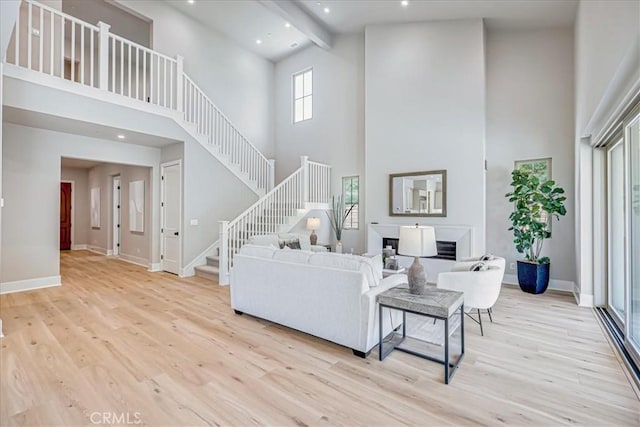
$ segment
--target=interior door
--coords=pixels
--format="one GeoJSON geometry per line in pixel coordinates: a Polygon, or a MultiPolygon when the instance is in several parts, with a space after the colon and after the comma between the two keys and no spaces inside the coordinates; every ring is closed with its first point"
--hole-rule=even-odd
{"type": "Polygon", "coordinates": [[[179,274],[180,268],[181,237],[181,167],[180,163],[162,165],[162,200],[161,204],[162,214],[162,223],[161,227],[162,241],[162,251],[161,258],[163,271],[179,274]]]}
{"type": "Polygon", "coordinates": [[[72,223],[71,214],[72,216],[71,197],[72,192],[71,183],[61,183],[60,188],[60,250],[71,250],[71,229],[72,223]]]}

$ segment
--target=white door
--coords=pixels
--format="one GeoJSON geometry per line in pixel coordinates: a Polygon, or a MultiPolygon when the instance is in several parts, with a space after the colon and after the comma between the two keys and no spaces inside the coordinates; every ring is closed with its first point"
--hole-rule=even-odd
{"type": "Polygon", "coordinates": [[[115,176],[113,179],[113,213],[112,211],[113,218],[112,222],[113,226],[113,255],[119,255],[121,230],[120,214],[121,210],[121,183],[120,176],[115,176]]]}
{"type": "Polygon", "coordinates": [[[161,230],[162,246],[161,261],[163,270],[172,273],[179,274],[180,269],[181,237],[181,164],[177,162],[162,164],[161,172],[162,194],[161,207],[162,219],[161,230]]]}

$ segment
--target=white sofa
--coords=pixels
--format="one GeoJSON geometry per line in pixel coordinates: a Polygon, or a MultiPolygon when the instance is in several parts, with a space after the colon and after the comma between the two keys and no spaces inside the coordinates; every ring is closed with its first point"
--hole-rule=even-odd
{"type": "MultiPolygon", "coordinates": [[[[379,341],[376,296],[383,291],[408,281],[406,275],[400,274],[382,278],[381,259],[377,262],[367,258],[350,255],[286,249],[275,249],[269,246],[245,245],[234,258],[230,287],[232,308],[239,314],[247,313],[333,342],[351,348],[356,355],[364,358],[379,341]]],[[[384,318],[384,336],[402,324],[401,313],[395,312],[384,318]]]]}

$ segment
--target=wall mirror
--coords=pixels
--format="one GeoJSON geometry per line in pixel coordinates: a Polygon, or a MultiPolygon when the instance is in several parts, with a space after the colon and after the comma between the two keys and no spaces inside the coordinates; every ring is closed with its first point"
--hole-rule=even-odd
{"type": "Polygon", "coordinates": [[[446,217],[446,170],[437,170],[433,171],[427,171],[407,173],[391,174],[389,180],[389,202],[390,216],[436,217],[446,217]]]}

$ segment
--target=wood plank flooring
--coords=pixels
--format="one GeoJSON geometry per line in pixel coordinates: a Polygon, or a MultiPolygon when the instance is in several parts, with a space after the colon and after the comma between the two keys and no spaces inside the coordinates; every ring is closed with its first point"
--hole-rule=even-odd
{"type": "Polygon", "coordinates": [[[494,323],[485,325],[485,337],[481,337],[477,325],[466,321],[467,355],[450,386],[443,385],[441,366],[397,351],[379,363],[376,350],[365,360],[354,357],[349,349],[249,316],[236,316],[229,306],[229,289],[198,278],[181,279],[166,273],[148,273],[144,268],[82,251],[61,254],[63,287],[0,296],[0,312],[6,335],[0,342],[0,426],[80,425],[140,423],[153,426],[228,425],[311,425],[384,426],[407,425],[537,425],[640,426],[640,405],[591,310],[577,307],[571,296],[552,292],[539,296],[527,295],[514,288],[505,287],[494,311],[494,323]]]}

